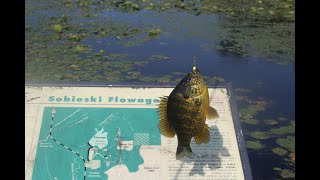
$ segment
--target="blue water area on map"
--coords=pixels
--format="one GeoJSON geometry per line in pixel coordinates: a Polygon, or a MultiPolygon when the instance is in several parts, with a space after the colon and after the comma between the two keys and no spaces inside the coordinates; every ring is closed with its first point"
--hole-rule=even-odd
{"type": "Polygon", "coordinates": [[[52,107],[46,107],[44,110],[36,156],[32,180],[59,179],[83,179],[86,170],[86,179],[108,179],[108,174],[106,171],[120,164],[127,167],[129,172],[137,172],[139,165],[143,164],[144,160],[140,153],[140,149],[141,145],[161,145],[160,134],[158,128],[158,117],[156,109],[146,108],[99,108],[55,107],[56,112],[52,121],[52,107]],[[133,142],[129,148],[119,148],[119,142],[133,142]],[[85,171],[85,163],[96,161],[87,166],[85,171]],[[52,122],[52,133],[50,137],[50,130],[52,122]],[[90,148],[93,154],[89,155],[90,148]]]}

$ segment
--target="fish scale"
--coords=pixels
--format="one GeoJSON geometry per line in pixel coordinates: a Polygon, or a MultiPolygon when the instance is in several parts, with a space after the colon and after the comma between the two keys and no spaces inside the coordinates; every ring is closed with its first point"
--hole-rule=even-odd
{"type": "Polygon", "coordinates": [[[210,139],[210,134],[209,127],[205,124],[206,118],[211,119],[218,118],[219,116],[216,110],[209,106],[209,100],[208,89],[200,73],[199,69],[196,68],[194,63],[193,70],[184,77],[168,96],[162,97],[158,108],[160,119],[159,125],[160,133],[164,136],[172,138],[177,134],[178,144],[176,155],[176,159],[180,159],[186,156],[193,159],[193,154],[190,145],[191,139],[194,138],[197,144],[208,143],[210,139]]]}

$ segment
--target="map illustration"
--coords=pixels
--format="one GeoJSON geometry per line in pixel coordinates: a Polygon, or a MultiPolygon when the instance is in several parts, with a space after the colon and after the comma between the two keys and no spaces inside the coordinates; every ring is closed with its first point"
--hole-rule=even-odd
{"type": "Polygon", "coordinates": [[[145,162],[140,152],[141,145],[161,145],[160,134],[158,128],[158,118],[156,109],[148,108],[102,108],[96,107],[92,108],[76,107],[45,107],[44,109],[36,156],[32,178],[34,180],[43,180],[70,179],[74,180],[89,179],[108,179],[108,171],[118,166],[124,166],[131,173],[139,171],[139,166],[145,162]]]}

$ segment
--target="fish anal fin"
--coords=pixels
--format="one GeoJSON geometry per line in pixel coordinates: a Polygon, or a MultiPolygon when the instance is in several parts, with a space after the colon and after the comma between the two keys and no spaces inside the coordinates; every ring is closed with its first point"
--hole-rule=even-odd
{"type": "Polygon", "coordinates": [[[209,127],[205,124],[204,128],[202,130],[199,134],[194,137],[196,143],[199,144],[204,143],[208,143],[210,139],[210,134],[209,127]]]}
{"type": "Polygon", "coordinates": [[[174,131],[170,128],[169,122],[167,118],[167,97],[160,97],[160,102],[158,110],[159,116],[160,121],[159,122],[158,126],[161,134],[164,136],[171,138],[175,136],[175,135],[174,131]]]}
{"type": "Polygon", "coordinates": [[[214,119],[219,118],[219,113],[218,115],[217,110],[210,106],[208,107],[208,111],[207,118],[210,119],[214,119]]]}

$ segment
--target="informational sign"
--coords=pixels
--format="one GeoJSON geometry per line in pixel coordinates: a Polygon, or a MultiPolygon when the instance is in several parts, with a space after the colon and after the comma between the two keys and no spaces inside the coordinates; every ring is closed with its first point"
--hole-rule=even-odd
{"type": "Polygon", "coordinates": [[[250,168],[239,123],[237,117],[237,113],[233,107],[228,87],[209,88],[210,106],[216,108],[220,116],[217,120],[205,120],[210,128],[211,139],[208,144],[197,145],[192,138],[191,145],[194,155],[193,159],[185,158],[176,161],[177,138],[168,138],[161,135],[158,128],[159,119],[157,111],[160,97],[169,95],[174,87],[119,87],[107,86],[103,87],[26,85],[25,92],[25,180],[62,180],[69,179],[73,180],[90,179],[129,179],[134,180],[149,179],[158,180],[175,179],[238,180],[251,179],[250,168]]]}

